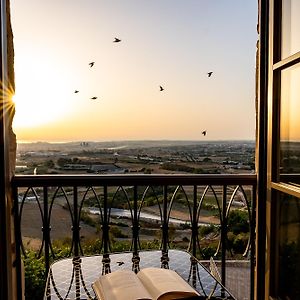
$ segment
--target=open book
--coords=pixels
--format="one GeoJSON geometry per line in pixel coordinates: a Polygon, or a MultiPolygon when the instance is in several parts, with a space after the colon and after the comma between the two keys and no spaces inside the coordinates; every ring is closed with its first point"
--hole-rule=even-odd
{"type": "Polygon", "coordinates": [[[183,299],[199,295],[199,293],[195,290],[173,270],[158,268],[144,268],[136,274],[132,271],[128,270],[119,270],[102,276],[92,284],[92,286],[99,300],[160,300],[179,299],[183,299]]]}

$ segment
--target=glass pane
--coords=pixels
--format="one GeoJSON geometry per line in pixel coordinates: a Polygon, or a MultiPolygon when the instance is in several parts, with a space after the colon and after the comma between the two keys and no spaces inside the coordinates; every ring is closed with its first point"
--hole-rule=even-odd
{"type": "MultiPolygon", "coordinates": [[[[280,119],[280,173],[290,174],[293,173],[300,174],[300,83],[300,64],[297,65],[284,70],[281,73],[281,103],[280,112],[281,110],[280,119]]],[[[296,182],[295,178],[294,182],[296,182]]]]}
{"type": "Polygon", "coordinates": [[[299,51],[300,51],[300,36],[299,32],[300,24],[300,0],[283,0],[282,3],[282,49],[281,51],[282,55],[282,59],[283,59],[299,51]]]}
{"type": "Polygon", "coordinates": [[[279,229],[279,273],[279,296],[283,299],[288,299],[292,300],[300,299],[300,223],[300,199],[292,196],[281,193],[280,198],[280,203],[279,212],[280,216],[279,229]]]}

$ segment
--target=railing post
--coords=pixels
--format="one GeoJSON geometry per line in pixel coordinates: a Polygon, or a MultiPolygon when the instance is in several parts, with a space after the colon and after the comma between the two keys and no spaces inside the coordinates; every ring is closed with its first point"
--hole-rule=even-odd
{"type": "Polygon", "coordinates": [[[133,226],[132,230],[133,238],[133,256],[132,260],[133,264],[132,269],[136,274],[139,270],[139,265],[140,259],[138,251],[138,239],[139,233],[138,214],[138,198],[137,185],[134,185],[133,204],[133,222],[132,220],[133,226]]]}
{"type": "Polygon", "coordinates": [[[73,222],[74,222],[72,227],[73,233],[74,252],[74,256],[76,257],[79,256],[79,242],[80,244],[79,229],[80,231],[79,225],[80,219],[78,213],[78,191],[77,186],[74,186],[73,189],[73,210],[74,218],[73,222]]]}
{"type": "Polygon", "coordinates": [[[167,186],[164,186],[163,189],[163,214],[162,233],[162,249],[165,254],[168,250],[168,225],[167,214],[168,196],[167,186]]]}
{"type": "Polygon", "coordinates": [[[103,246],[103,250],[104,254],[107,254],[109,251],[109,233],[108,214],[108,207],[107,190],[107,186],[104,186],[103,189],[104,189],[103,194],[104,198],[103,205],[103,217],[102,232],[103,246]]]}
{"type": "Polygon", "coordinates": [[[73,258],[73,267],[75,275],[75,291],[76,299],[80,299],[81,292],[80,291],[80,276],[81,262],[81,258],[78,256],[73,258]]]}
{"type": "Polygon", "coordinates": [[[192,223],[191,222],[192,230],[192,254],[195,258],[197,254],[197,241],[198,231],[197,212],[197,187],[198,186],[194,185],[193,190],[193,208],[192,223]]]}
{"type": "Polygon", "coordinates": [[[169,236],[168,231],[168,214],[167,216],[168,210],[167,212],[168,206],[168,187],[169,186],[165,185],[163,187],[163,209],[162,214],[163,219],[161,227],[162,229],[162,252],[161,263],[161,267],[166,268],[168,268],[168,263],[169,259],[168,254],[168,240],[169,236]]]}
{"type": "Polygon", "coordinates": [[[133,253],[136,254],[137,254],[138,250],[138,237],[139,231],[138,222],[137,211],[138,213],[137,197],[138,199],[137,191],[137,187],[135,184],[134,188],[133,199],[133,226],[132,230],[133,236],[133,253]]]}
{"type": "Polygon", "coordinates": [[[21,231],[19,213],[18,193],[18,189],[15,185],[13,188],[14,206],[13,205],[14,214],[14,220],[15,232],[16,252],[16,259],[15,263],[16,267],[17,285],[17,299],[22,299],[23,297],[22,296],[24,291],[21,289],[23,288],[22,284],[22,280],[21,253],[21,248],[20,250],[21,244],[21,231]]]}
{"type": "Polygon", "coordinates": [[[103,187],[103,198],[104,196],[103,203],[103,214],[102,235],[103,251],[102,266],[103,264],[102,271],[102,275],[109,273],[110,273],[110,258],[108,253],[109,251],[109,233],[108,214],[108,196],[107,187],[105,184],[103,187]]]}
{"type": "Polygon", "coordinates": [[[50,264],[50,254],[49,256],[50,250],[49,252],[50,244],[50,230],[51,230],[49,217],[48,210],[48,187],[44,186],[43,189],[43,200],[44,208],[43,227],[42,229],[43,233],[43,237],[45,245],[44,248],[45,246],[44,252],[45,250],[45,263],[46,273],[47,275],[49,270],[50,264]]]}
{"type": "Polygon", "coordinates": [[[225,185],[223,185],[222,202],[222,217],[221,236],[222,251],[221,256],[221,273],[222,285],[225,286],[226,280],[226,249],[227,229],[227,220],[226,215],[227,195],[227,186],[225,185]]]}

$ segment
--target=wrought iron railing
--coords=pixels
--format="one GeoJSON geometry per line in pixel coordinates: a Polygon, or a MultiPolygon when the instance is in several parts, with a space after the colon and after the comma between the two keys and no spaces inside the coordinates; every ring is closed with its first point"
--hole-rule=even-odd
{"type": "Polygon", "coordinates": [[[233,254],[228,244],[228,222],[231,211],[241,207],[247,216],[248,236],[242,255],[250,260],[251,275],[250,286],[251,300],[253,296],[254,285],[255,221],[256,175],[133,175],[129,175],[54,175],[14,176],[13,183],[16,239],[17,249],[17,268],[21,268],[21,254],[26,255],[25,247],[23,239],[22,226],[26,204],[31,203],[38,213],[34,218],[40,218],[41,228],[41,242],[38,253],[45,256],[45,269],[48,273],[50,263],[56,256],[53,246],[52,227],[56,225],[52,222],[56,203],[64,207],[70,218],[70,228],[64,228],[71,233],[69,256],[85,255],[81,234],[81,227],[84,223],[83,216],[91,205],[98,214],[98,224],[100,228],[98,236],[101,242],[99,250],[104,256],[113,251],[111,228],[113,208],[122,205],[127,208],[131,225],[130,250],[133,254],[133,258],[139,259],[139,252],[142,248],[140,233],[143,228],[142,213],[150,197],[158,216],[160,248],[167,258],[168,250],[174,246],[170,238],[170,233],[172,226],[174,207],[180,204],[181,208],[185,210],[187,218],[183,225],[188,231],[190,236],[187,242],[187,250],[194,256],[200,258],[203,252],[201,231],[199,231],[200,225],[205,226],[203,222],[203,211],[213,207],[215,213],[214,220],[218,220],[214,225],[217,231],[218,244],[213,255],[221,261],[221,276],[222,284],[226,286],[226,262],[233,254]]]}

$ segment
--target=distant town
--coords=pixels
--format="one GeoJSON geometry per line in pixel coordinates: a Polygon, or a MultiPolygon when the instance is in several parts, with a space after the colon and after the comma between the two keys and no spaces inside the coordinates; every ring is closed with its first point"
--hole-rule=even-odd
{"type": "Polygon", "coordinates": [[[58,143],[35,142],[37,143],[19,143],[17,149],[16,174],[114,174],[134,173],[145,174],[166,174],[177,173],[181,174],[185,173],[196,174],[218,174],[253,173],[255,168],[255,141],[214,141],[208,142],[186,141],[131,141],[109,142],[94,142],[82,141],[80,142],[58,143]]]}

